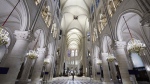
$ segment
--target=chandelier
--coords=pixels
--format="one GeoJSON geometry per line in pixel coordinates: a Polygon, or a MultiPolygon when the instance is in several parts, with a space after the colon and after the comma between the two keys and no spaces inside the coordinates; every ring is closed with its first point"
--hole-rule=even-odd
{"type": "Polygon", "coordinates": [[[128,51],[130,52],[134,52],[138,53],[144,49],[145,46],[146,48],[146,46],[143,42],[142,44],[140,40],[137,40],[133,38],[128,44],[128,51]]]}
{"type": "MultiPolygon", "coordinates": [[[[116,58],[115,59],[114,54],[110,54],[110,50],[108,45],[107,46],[108,50],[108,54],[107,59],[108,62],[113,62],[116,58]]],[[[108,41],[107,37],[106,36],[107,44],[108,44],[109,44],[108,41]]]]}
{"type": "Polygon", "coordinates": [[[108,54],[107,60],[108,62],[112,62],[116,59],[113,54],[108,54]]]}
{"type": "Polygon", "coordinates": [[[96,64],[100,65],[101,63],[102,65],[102,60],[97,59],[96,62],[96,64]]]}
{"type": "Polygon", "coordinates": [[[28,51],[27,56],[31,59],[36,59],[38,56],[38,51],[33,50],[29,50],[29,53],[28,51]]]}
{"type": "Polygon", "coordinates": [[[17,6],[19,4],[20,0],[18,0],[17,4],[15,5],[13,9],[10,13],[6,19],[0,27],[0,45],[6,45],[8,43],[9,39],[9,36],[8,38],[9,34],[5,29],[4,31],[3,27],[6,23],[13,12],[17,6]]]}
{"type": "Polygon", "coordinates": [[[142,42],[139,40],[134,39],[128,26],[124,16],[123,17],[125,22],[130,35],[131,39],[131,40],[128,44],[128,51],[130,52],[134,52],[139,53],[142,49],[143,51],[144,47],[146,47],[144,43],[140,43],[142,42]]]}
{"type": "Polygon", "coordinates": [[[6,45],[8,43],[9,39],[9,36],[8,38],[9,34],[9,33],[1,27],[0,28],[0,45],[6,45]]]}
{"type": "Polygon", "coordinates": [[[51,63],[50,62],[50,60],[48,59],[44,59],[44,65],[51,63]]]}

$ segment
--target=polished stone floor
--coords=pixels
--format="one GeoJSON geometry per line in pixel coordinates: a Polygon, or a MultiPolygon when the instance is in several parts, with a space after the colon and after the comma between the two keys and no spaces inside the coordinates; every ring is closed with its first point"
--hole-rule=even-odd
{"type": "MultiPolygon", "coordinates": [[[[53,79],[50,83],[47,83],[47,84],[103,84],[100,81],[95,81],[87,77],[75,77],[73,82],[73,81],[71,76],[70,77],[58,77],[53,79]]],[[[45,84],[46,84],[46,83],[45,84]]]]}

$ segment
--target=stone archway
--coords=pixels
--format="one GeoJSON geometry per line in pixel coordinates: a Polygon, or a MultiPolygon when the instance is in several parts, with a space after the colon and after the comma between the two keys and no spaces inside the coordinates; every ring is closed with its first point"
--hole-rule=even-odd
{"type": "MultiPolygon", "coordinates": [[[[143,38],[144,33],[141,28],[140,22],[142,18],[141,18],[140,14],[139,14],[135,12],[130,11],[125,13],[124,13],[121,15],[120,16],[118,20],[118,22],[116,28],[116,33],[118,40],[118,41],[122,41],[126,42],[126,44],[132,39],[134,38],[141,41],[143,44],[144,42],[144,36],[143,38]],[[125,17],[125,21],[124,19],[125,17]],[[125,22],[126,20],[126,24],[125,22]]],[[[129,55],[133,55],[133,54],[127,51],[127,47],[125,47],[126,53],[128,56],[127,55],[127,60],[131,61],[127,63],[130,63],[130,67],[129,65],[128,68],[135,68],[133,65],[134,59],[133,61],[132,56],[129,55]]],[[[149,59],[145,56],[142,56],[142,58],[147,59],[149,59]]],[[[137,81],[140,81],[142,80],[139,80],[137,77],[137,81]]],[[[141,69],[139,66],[138,69],[141,69]]],[[[143,72],[146,73],[146,71],[143,72]]],[[[147,79],[146,77],[145,79],[147,79]]]]}

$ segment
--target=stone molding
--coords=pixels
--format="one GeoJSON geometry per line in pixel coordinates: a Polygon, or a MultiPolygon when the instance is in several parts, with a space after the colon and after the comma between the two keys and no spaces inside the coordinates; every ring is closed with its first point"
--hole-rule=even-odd
{"type": "Polygon", "coordinates": [[[124,41],[116,41],[115,44],[114,48],[117,49],[124,49],[126,46],[126,42],[124,41]]]}
{"type": "Polygon", "coordinates": [[[28,31],[20,31],[16,30],[14,33],[17,40],[31,40],[30,32],[28,31]]]}
{"type": "Polygon", "coordinates": [[[37,48],[38,53],[45,53],[46,49],[47,48],[37,48]]]}

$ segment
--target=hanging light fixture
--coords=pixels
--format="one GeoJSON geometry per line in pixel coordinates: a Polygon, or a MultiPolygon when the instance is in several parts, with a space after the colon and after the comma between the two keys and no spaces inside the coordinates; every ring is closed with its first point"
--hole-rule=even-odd
{"type": "Polygon", "coordinates": [[[35,50],[36,45],[37,45],[39,37],[40,37],[41,29],[40,32],[38,36],[37,40],[33,48],[34,48],[33,50],[29,50],[29,53],[28,51],[27,56],[31,59],[36,59],[39,55],[37,54],[39,54],[37,50],[35,50]]]}
{"type": "Polygon", "coordinates": [[[0,45],[6,45],[8,43],[9,39],[9,36],[8,38],[9,34],[7,31],[0,27],[0,45]]]}
{"type": "Polygon", "coordinates": [[[50,61],[47,57],[45,60],[44,58],[44,65],[46,65],[50,63],[50,61]]]}
{"type": "Polygon", "coordinates": [[[102,60],[98,59],[96,59],[96,64],[101,65],[102,64],[102,60]]]}
{"type": "Polygon", "coordinates": [[[138,40],[134,39],[128,26],[124,16],[123,17],[125,22],[130,35],[131,39],[131,40],[128,44],[128,50],[129,52],[133,52],[138,53],[143,50],[146,46],[143,42],[142,44],[140,40],[138,40]]]}
{"type": "Polygon", "coordinates": [[[143,50],[145,49],[143,48],[147,46],[143,43],[141,43],[141,41],[133,38],[128,44],[127,50],[128,48],[129,52],[133,52],[138,53],[143,50]],[[132,41],[133,41],[133,42],[132,43],[132,41]]]}
{"type": "Polygon", "coordinates": [[[31,59],[36,59],[38,56],[38,51],[33,50],[29,50],[29,53],[28,51],[27,56],[31,59]]]}
{"type": "Polygon", "coordinates": [[[13,9],[8,16],[4,22],[0,27],[0,45],[6,45],[8,43],[9,39],[9,34],[5,29],[4,31],[4,27],[3,27],[9,18],[10,16],[13,12],[17,6],[19,4],[20,0],[18,0],[17,4],[15,5],[13,9]]]}
{"type": "MultiPolygon", "coordinates": [[[[113,54],[110,53],[110,50],[107,44],[108,51],[108,55],[107,60],[108,62],[112,62],[116,59],[113,54]]],[[[108,41],[106,36],[107,43],[108,45],[108,41]]]]}
{"type": "Polygon", "coordinates": [[[113,62],[115,59],[116,61],[116,59],[113,54],[108,53],[107,61],[109,62],[113,62]]]}

